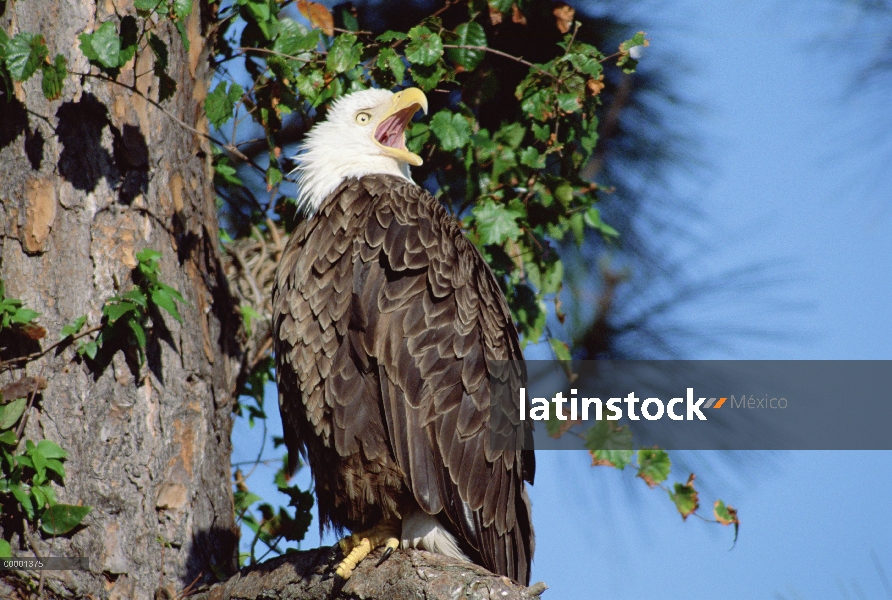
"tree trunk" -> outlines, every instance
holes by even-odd
[[[88,327],[100,324],[105,300],[132,287],[136,253],[147,247],[161,251],[161,280],[181,292],[190,306],[181,306],[182,324],[166,314],[154,316],[147,338],[145,363],[141,365],[137,353],[122,349],[105,360],[78,357],[74,343],[0,374],[0,386],[29,376],[46,378],[47,384],[27,413],[26,439],[56,441],[67,453],[65,487],[55,487],[59,503],[91,505],[93,510],[72,534],[54,538],[7,518],[1,538],[12,539],[14,555],[87,556],[90,570],[2,573],[0,597],[11,597],[28,582],[59,597],[144,598],[183,591],[194,580],[206,580],[234,571],[238,533],[234,521],[230,474],[231,414],[241,355],[236,336],[238,322],[220,263],[217,221],[207,141],[194,130],[206,130],[203,108],[209,77],[202,9],[197,1],[185,23],[191,47],[188,52],[170,20],[153,30],[169,49],[169,73],[177,83],[175,95],[161,103],[170,116],[129,88],[95,77],[68,75],[60,100],[44,100],[39,75],[15,87],[15,99],[0,98],[0,272],[7,294],[41,313],[39,323],[49,332],[41,341],[4,343],[3,360],[33,352],[58,341],[61,328],[86,313]],[[11,36],[19,32],[42,33],[52,56],[61,52],[73,73],[91,73],[90,65],[79,48],[77,35],[136,12],[131,1],[55,0],[0,1],[0,26]],[[117,81],[134,86],[149,99],[158,99],[158,78],[151,74],[154,54],[144,41],[136,57],[122,68]]]

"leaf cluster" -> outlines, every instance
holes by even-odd
[[[48,440],[40,440],[35,444],[32,440],[20,438],[24,425],[22,421],[30,405],[25,397],[6,399],[0,393],[0,518],[7,520],[19,513],[48,535],[63,535],[76,528],[90,511],[90,507],[58,504],[52,482],[64,485],[65,471],[63,462],[67,457],[67,452],[55,443]],[[39,314],[32,310],[24,307],[21,300],[6,297],[4,284],[0,280],[0,331],[21,326],[32,325]],[[9,540],[0,538],[0,558],[12,556]]]
[[[637,469],[636,476],[640,478],[651,488],[658,487],[666,492],[679,513],[685,521],[691,515],[701,516],[697,513],[700,506],[698,492],[695,487],[695,475],[691,473],[685,483],[676,482],[668,489],[664,484],[670,476],[672,464],[668,451],[654,447],[634,450],[632,434],[627,426],[619,426],[605,419],[585,432],[584,446],[590,451],[593,466],[610,466],[622,470],[630,466]],[[734,538],[736,542],[739,523],[736,510],[721,500],[715,501],[712,521],[723,525],[734,525]]]
[[[60,96],[67,71],[67,61],[63,55],[58,54],[50,61],[49,50],[42,35],[22,31],[11,38],[0,28],[0,78],[5,86],[7,94],[12,95],[12,82],[23,82],[29,79],[39,70],[42,75],[42,92],[47,99],[54,100]]]
[[[35,311],[24,307],[21,300],[6,297],[4,283],[0,280],[0,330],[18,326],[27,325],[33,323],[40,314]]]
[[[275,482],[279,492],[288,496],[289,500],[287,507],[275,507],[268,503],[263,502],[261,497],[249,491],[240,471],[236,471],[237,488],[234,494],[237,521],[245,525],[254,533],[249,552],[240,556],[240,564],[253,564],[263,559],[266,554],[258,557],[256,551],[258,541],[267,547],[267,552],[283,553],[278,544],[283,541],[300,543],[304,538],[312,519],[310,511],[314,503],[313,494],[294,485],[289,485],[283,469],[279,469],[275,477]],[[251,506],[257,504],[254,509],[260,516],[253,514]],[[293,509],[293,517],[288,509]]]
[[[147,343],[147,331],[150,327],[150,317],[160,315],[159,310],[163,310],[181,323],[182,319],[177,307],[177,303],[188,305],[180,292],[160,280],[160,252],[147,248],[136,254],[138,263],[134,273],[135,285],[125,292],[108,299],[102,309],[103,319],[103,326],[95,340],[84,341],[78,348],[78,353],[94,360],[104,344],[122,341],[137,351],[140,364],[144,363]],[[63,328],[63,336],[77,334],[87,318],[81,317],[72,324]]]

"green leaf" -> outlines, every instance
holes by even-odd
[[[668,478],[671,467],[671,462],[667,452],[660,449],[642,449],[638,451],[637,460],[639,466],[637,476],[642,478],[651,489]]]
[[[483,244],[500,244],[509,239],[516,239],[522,234],[521,230],[516,220],[523,216],[521,212],[492,201],[486,201],[473,208],[472,213],[476,219],[476,229]]]
[[[558,258],[550,262],[543,264],[541,270],[539,265],[535,263],[529,263],[527,266],[527,277],[534,286],[543,294],[555,293],[561,289],[563,283],[564,275],[563,264]]]
[[[41,478],[45,478],[46,459],[40,452],[35,449],[29,453],[34,469]]]
[[[551,337],[549,342],[555,354],[556,359],[560,361],[570,361],[572,358],[568,345],[564,342],[556,338]]]
[[[268,190],[272,190],[276,186],[280,184],[283,180],[283,175],[281,170],[275,164],[271,164],[268,168],[266,173],[267,177],[267,184]]]
[[[61,96],[62,91],[67,72],[67,63],[65,57],[60,54],[57,54],[52,64],[41,64],[42,74],[42,91],[46,99],[50,100],[54,100]]]
[[[683,518],[684,520],[699,508],[699,501],[698,494],[693,484],[695,478],[694,474],[691,474],[686,484],[674,483],[674,491],[669,492],[670,498]]]
[[[154,11],[157,7],[160,4],[161,0],[134,0],[134,5],[137,10],[146,11]]]
[[[256,494],[249,491],[235,491],[233,495],[234,497],[234,503],[236,511],[240,512],[249,508],[253,504],[262,500],[262,498]]]
[[[190,50],[191,45],[189,40],[188,33],[182,20],[175,21],[175,26],[179,34],[185,51],[188,53]]]
[[[404,40],[409,36],[405,33],[396,31],[387,31],[377,37],[376,41],[384,43],[390,42],[398,40]]]
[[[439,61],[432,66],[427,66],[419,64],[415,65],[411,68],[411,74],[414,81],[423,91],[429,91],[435,88],[442,81],[447,74],[447,71]]]
[[[326,68],[328,72],[337,74],[346,72],[353,68],[359,63],[362,49],[362,45],[357,43],[357,35],[346,33],[336,37],[326,59]]]
[[[420,154],[424,146],[430,138],[430,127],[427,123],[419,122],[410,123],[406,136],[406,141],[408,149],[416,154]]]
[[[564,59],[569,61],[577,71],[596,79],[601,75],[602,70],[602,66],[596,56],[592,56],[580,53],[570,53]]]
[[[626,426],[618,426],[604,419],[586,431],[585,447],[590,451],[593,459],[593,465],[602,465],[613,466],[619,469],[624,469],[630,462],[633,456],[631,431]]]
[[[441,141],[441,148],[446,151],[452,151],[467,145],[470,140],[471,132],[471,125],[467,119],[461,115],[452,113],[444,109],[435,114],[431,120],[430,124],[430,128]]]
[[[318,43],[318,30],[314,30],[313,35],[307,35],[308,31],[303,25],[287,17],[280,17],[279,22],[278,34],[272,49],[285,55],[294,56],[302,52],[314,50]]]
[[[20,308],[13,315],[11,319],[11,323],[22,324],[26,324],[30,323],[36,319],[40,314],[33,310],[24,308]]]
[[[61,461],[51,458],[46,460],[46,468],[56,473],[63,481],[66,476],[64,466]]]
[[[185,300],[179,291],[163,283],[158,283],[159,287],[166,292],[172,297],[176,300],[190,306]]]
[[[485,32],[482,26],[475,22],[470,22],[459,25],[455,30],[456,38],[454,45],[465,46],[487,46],[487,40]],[[480,50],[465,48],[450,48],[447,54],[450,60],[469,71],[475,69],[483,59],[485,54],[484,50]]]
[[[12,558],[11,547],[8,541],[0,539],[0,558]]]
[[[545,156],[544,154],[540,154],[536,148],[532,146],[529,146],[522,151],[520,155],[520,163],[534,169],[542,169],[546,166]]]
[[[498,181],[502,174],[517,165],[515,153],[511,148],[506,146],[506,147],[499,148],[493,158],[492,179],[494,181]]]
[[[557,99],[559,109],[567,113],[573,113],[581,109],[582,105],[582,99],[577,93],[561,93],[563,94],[558,94]]]
[[[113,324],[119,319],[126,314],[137,310],[137,305],[128,301],[122,302],[112,302],[105,304],[102,311],[108,318],[108,323]]]
[[[92,360],[96,357],[98,350],[98,345],[95,341],[91,341],[85,343],[77,349],[79,354],[84,354]]]
[[[91,511],[91,507],[61,504],[57,504],[45,510],[40,517],[41,521],[41,529],[46,533],[50,535],[62,535],[69,532],[79,525],[82,521]]]
[[[570,228],[574,235],[577,246],[581,246],[584,240],[584,219],[582,214],[578,212],[572,214],[569,220]]]
[[[549,126],[545,124],[532,123],[531,127],[534,136],[537,141],[543,142],[547,142],[551,134],[551,130]]]
[[[29,33],[19,33],[5,44],[6,66],[13,79],[17,81],[24,81],[30,78],[48,55],[49,51],[45,44],[43,36]]]
[[[38,452],[48,459],[56,459],[67,458],[68,453],[57,444],[49,440],[40,440],[36,447]]]
[[[266,40],[272,40],[278,33],[278,27],[279,23],[268,0],[249,0],[241,3],[247,10],[248,18],[245,19],[250,23],[252,21],[261,31]]]
[[[512,123],[511,124],[502,126],[494,137],[495,141],[504,143],[513,149],[516,149],[521,143],[526,134],[526,129],[521,123]]]
[[[193,5],[191,0],[171,0],[171,7],[173,15],[178,19],[184,19],[191,14]]]
[[[111,69],[118,68],[120,64],[121,52],[121,41],[114,23],[110,21],[104,23],[92,34],[79,34],[81,50],[90,61],[96,61],[105,67]]]
[[[216,87],[205,99],[205,109],[207,117],[211,124],[218,128],[220,127],[233,117],[233,112],[235,108],[235,102],[242,97],[242,88],[235,83],[227,92],[227,83],[224,81],[219,83]],[[236,100],[232,100],[235,96]]]
[[[603,222],[601,219],[599,210],[595,207],[590,207],[584,215],[584,220],[587,225],[601,232],[604,236],[614,238],[619,236],[619,232],[609,225]]]
[[[24,488],[21,484],[14,484],[10,486],[10,490],[25,512],[29,520],[34,518],[34,511],[32,502],[30,492]]]
[[[145,248],[135,255],[137,259],[142,264],[154,266],[159,262],[162,257],[162,253],[150,248]]]
[[[226,182],[238,186],[243,185],[241,179],[236,176],[237,170],[232,166],[226,162],[221,162],[214,165],[215,172]]]
[[[302,71],[297,77],[296,86],[300,94],[315,106],[317,105],[319,95],[325,85],[323,72],[314,69],[307,72]]]
[[[340,27],[352,31],[356,31],[360,28],[358,20],[354,14],[355,10],[349,2],[336,5],[333,10],[335,14],[336,23],[340,23]]]
[[[541,89],[526,95],[518,96],[521,100],[521,108],[525,114],[539,121],[546,121],[550,119],[554,116],[553,104],[555,100],[553,90],[549,88],[547,89]],[[524,84],[522,83],[518,90]]]
[[[378,68],[389,70],[398,84],[402,82],[405,74],[405,66],[399,55],[391,48],[385,48],[380,51],[377,62]]]
[[[0,407],[0,430],[9,429],[15,425],[26,409],[27,401],[25,398],[20,398],[1,406]]]
[[[561,183],[554,191],[554,197],[558,200],[565,206],[569,206],[573,199],[573,187],[568,183]]]
[[[156,289],[151,292],[151,298],[154,304],[166,311],[178,321],[182,323],[182,318],[178,311],[174,300],[167,290],[160,289]]]
[[[427,66],[434,65],[443,54],[443,45],[441,37],[424,26],[416,26],[409,30],[408,35],[410,41],[406,48],[406,57],[410,62]]]
[[[9,83],[5,75],[5,71],[3,67],[6,59],[7,44],[10,38],[3,28],[0,28],[0,77],[2,77],[3,82],[9,86]],[[0,297],[2,297],[2,292],[0,292]]]
[[[740,522],[738,517],[737,510],[730,506],[726,506],[722,500],[717,500],[714,505],[714,514],[716,521],[723,525],[734,525],[734,543],[736,543],[738,535]]]
[[[649,46],[649,40],[647,40],[645,32],[639,31],[631,38],[625,41],[620,44],[620,52],[627,52],[636,46]]]
[[[137,321],[133,319],[128,319],[127,324],[136,339],[139,348],[145,348],[147,343],[146,336],[143,326]]]
[[[53,485],[45,484],[38,485],[32,486],[32,490],[39,489],[42,494],[45,498],[47,503],[51,506],[56,504],[56,498],[54,490],[52,486]]]
[[[14,430],[10,429],[0,434],[0,443],[11,446],[17,445],[17,439]]]
[[[130,290],[122,295],[122,298],[129,300],[143,307],[143,308],[147,308],[147,300],[145,295],[141,289],[135,287]]]
[[[46,496],[40,487],[36,486],[32,486],[31,491],[32,496],[34,505],[38,508],[43,508],[48,504],[48,500]]]

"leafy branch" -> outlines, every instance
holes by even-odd
[[[41,376],[5,386],[0,394],[0,502],[7,507],[3,519],[15,519],[19,512],[31,523],[49,535],[64,535],[76,528],[90,511],[90,507],[57,503],[53,482],[64,485],[65,471],[63,463],[68,453],[51,440],[41,440],[36,443],[29,439],[22,438],[29,413],[38,391],[47,385]],[[38,313],[24,307],[20,300],[6,297],[2,281],[0,283],[0,331],[14,331],[24,326],[33,326]],[[56,343],[41,352],[2,363],[4,367],[23,360],[34,360],[60,344]],[[11,548],[9,540],[0,538],[0,557],[11,557]],[[18,395],[26,393],[22,384],[31,387],[27,398]],[[3,397],[6,392],[18,396],[10,399]]]

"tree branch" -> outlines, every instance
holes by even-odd
[[[558,76],[546,70],[531,62],[527,61],[520,57],[515,56],[508,53],[491,48],[487,46],[459,45],[443,44],[443,49],[463,49],[481,51],[486,52],[506,58],[514,61],[536,70],[552,79],[559,80]]]
[[[375,566],[381,551],[377,551],[359,565],[351,578],[337,594],[333,593],[333,571],[342,556],[337,546],[292,553],[240,571],[228,580],[204,589],[189,597],[193,600],[241,599],[250,600],[273,597],[285,600],[330,600],[336,598],[351,599],[356,598],[397,600],[423,598],[430,600],[461,598],[469,600],[488,600],[492,598],[503,600],[537,600],[546,587],[542,584],[536,584],[528,588],[502,577],[495,575],[476,565],[460,562],[444,556],[416,550],[399,550],[380,566]]]

